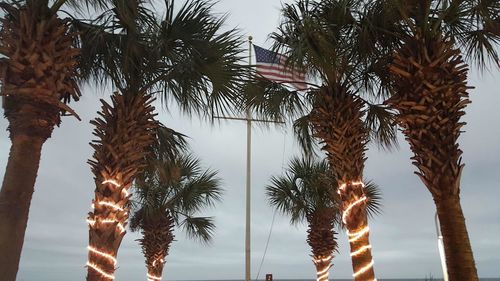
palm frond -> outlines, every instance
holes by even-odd
[[[216,178],[217,172],[208,170],[201,173],[198,177],[186,179],[182,189],[178,194],[180,200],[171,204],[179,204],[179,209],[187,213],[197,212],[204,208],[213,206],[216,202],[221,200],[222,190],[220,187],[220,179]]]
[[[309,115],[304,115],[294,121],[293,126],[295,137],[306,157],[312,157],[316,156],[316,148],[318,147],[317,143],[314,138],[313,133],[313,129],[311,124],[309,120]]]
[[[154,154],[157,159],[172,159],[186,151],[188,147],[187,140],[186,141],[187,136],[163,125],[159,125],[157,129],[156,134],[156,143],[152,147]]]
[[[371,218],[375,217],[376,215],[380,215],[382,212],[382,194],[380,189],[378,185],[377,185],[371,181],[367,181],[365,185],[365,194],[368,199],[366,207],[368,216]]]
[[[195,215],[205,208],[213,206],[216,202],[221,200],[222,193],[221,182],[216,172],[209,169],[202,170],[200,160],[188,154],[181,154],[174,158],[156,159],[155,165],[147,168],[145,173],[136,181],[134,186],[133,215],[131,221],[131,227],[136,230],[154,222],[163,216],[172,216],[176,226],[184,229],[189,237],[199,238],[203,241],[208,241],[214,227],[211,218],[199,218]]]
[[[310,158],[299,158],[295,157],[290,160],[286,174],[279,177],[271,177],[271,183],[266,188],[266,192],[270,205],[274,207],[282,213],[290,216],[291,225],[303,222],[314,212],[319,209],[335,209],[338,213],[338,209],[334,194],[337,184],[336,180],[329,166],[325,160],[321,161],[314,160]]]
[[[251,109],[257,117],[264,118],[276,121],[281,121],[292,120],[305,114],[305,113],[310,107],[309,102],[304,95],[295,90],[291,90],[282,84],[277,83],[255,76],[255,80],[245,84],[244,92],[246,100],[244,103],[245,109]]]
[[[174,1],[167,1],[167,8],[165,17],[161,23],[155,38],[156,49],[163,57],[165,62],[169,67],[168,71],[158,74],[155,81],[159,81],[158,88],[162,93],[163,101],[174,100],[185,113],[201,113],[209,115],[222,114],[235,110],[235,105],[241,102],[241,91],[242,79],[247,71],[247,67],[240,63],[242,58],[241,39],[236,30],[220,32],[225,22],[225,17],[218,18],[214,16],[213,2],[199,0],[197,1],[187,1],[174,16]]]
[[[106,10],[95,19],[91,21],[74,20],[75,29],[80,33],[80,42],[81,54],[79,66],[82,78],[86,80],[95,81],[98,86],[111,82],[123,93],[150,91],[150,88],[143,88],[147,83],[153,79],[153,75],[159,69],[157,65],[159,58],[157,54],[151,51],[152,42],[151,38],[156,22],[150,10],[143,5],[142,1],[116,1],[113,6]]]
[[[370,138],[376,142],[380,147],[385,149],[390,150],[398,147],[397,136],[397,130],[396,119],[395,113],[388,108],[384,106],[372,104],[367,104],[367,112],[365,122],[366,123],[370,133]]]
[[[476,64],[483,69],[489,61],[500,67],[498,50],[497,46],[500,42],[500,27],[499,23],[500,3],[494,0],[479,1],[475,0],[458,1],[442,0],[434,0],[422,2],[417,1],[410,3],[400,0],[377,0],[368,5],[365,11],[365,26],[370,29],[373,40],[371,46],[379,46],[388,56],[404,42],[404,38],[413,37],[417,29],[427,38],[436,38],[443,35],[447,40],[452,40],[465,55],[468,60]]]
[[[88,11],[101,11],[109,7],[112,1],[110,0],[56,0],[50,8],[54,12],[59,11],[62,7],[66,5],[72,9],[77,11],[82,14],[84,9]]]
[[[181,224],[182,229],[186,232],[187,236],[192,239],[199,240],[200,242],[207,243],[211,242],[215,229],[215,225],[212,217],[193,217],[187,216]]]

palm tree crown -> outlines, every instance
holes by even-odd
[[[307,157],[303,158],[294,157],[290,161],[285,175],[277,177],[273,176],[270,184],[266,188],[266,193],[269,199],[269,203],[282,213],[286,215],[290,216],[290,224],[304,223],[315,211],[323,209],[330,209],[336,214],[335,221],[340,224],[339,198],[336,191],[338,186],[335,174],[326,160],[317,161]],[[369,199],[367,205],[368,213],[372,216],[380,213],[381,201],[381,195],[378,187],[374,184],[369,182],[366,187],[366,192]]]
[[[235,110],[233,104],[238,102],[240,81],[245,67],[238,64],[240,60],[239,38],[235,30],[223,31],[224,17],[214,16],[211,2],[200,0],[187,1],[178,10],[174,5],[174,1],[165,1],[166,11],[161,21],[155,18],[150,1],[138,0],[134,1],[114,0],[111,7],[103,12],[95,21],[78,24],[81,35],[82,59],[80,63],[83,77],[93,78],[98,85],[111,81],[118,90],[111,96],[111,103],[104,102],[99,117],[94,120],[96,140],[92,143],[95,153],[90,161],[96,184],[94,212],[89,213],[90,243],[87,281],[100,280],[114,275],[116,260],[104,257],[117,255],[128,217],[128,189],[135,179],[148,164],[146,160],[151,146],[156,140],[159,124],[155,119],[154,97],[159,96],[166,107],[174,103],[186,114],[196,113],[203,116]],[[110,207],[110,202],[120,208]]]
[[[235,30],[221,31],[226,19],[214,16],[212,2],[199,0],[186,1],[177,12],[173,0],[165,0],[166,10],[161,20],[157,20],[144,1],[117,1],[118,9],[107,10],[92,23],[80,24],[82,51],[82,67],[84,76],[93,78],[97,83],[103,83],[109,80],[123,93],[140,93],[145,92],[159,94],[167,107],[173,101],[183,112],[204,114],[221,113],[234,110],[232,104],[238,101],[241,80],[246,70],[240,63],[241,59],[240,39]]]
[[[297,68],[307,71],[314,85],[301,96],[301,92],[288,90],[280,85],[261,80],[248,86],[249,99],[248,106],[265,116],[294,121],[294,130],[301,145],[308,154],[313,150],[315,142],[312,137],[320,139],[321,148],[327,155],[338,183],[346,188],[339,188],[342,204],[341,209],[348,212],[345,222],[348,229],[348,236],[363,232],[363,238],[355,241],[350,238],[352,251],[360,254],[352,255],[354,277],[358,280],[375,280],[373,264],[369,243],[368,224],[366,210],[366,195],[364,190],[363,175],[366,158],[365,154],[370,140],[374,140],[383,147],[390,148],[395,144],[396,136],[393,114],[384,106],[376,104],[379,97],[372,88],[373,64],[371,57],[362,52],[358,45],[364,42],[360,27],[361,14],[359,10],[363,3],[349,0],[337,0],[317,1],[299,0],[292,4],[286,4],[283,8],[283,19],[278,31],[272,34],[274,41],[274,50],[287,56],[286,63],[289,68]]]
[[[307,241],[311,248],[313,260],[316,267],[318,280],[327,280],[333,254],[337,249],[337,245],[334,228],[341,227],[341,203],[337,194],[338,184],[334,174],[326,160],[319,161],[308,158],[292,158],[285,175],[271,178],[271,184],[266,187],[266,191],[270,204],[282,213],[290,216],[291,224],[308,222],[308,236]],[[365,189],[366,195],[369,199],[367,203],[367,207],[369,214],[379,213],[380,201],[380,194],[377,187],[370,183]]]
[[[55,127],[60,125],[63,115],[69,114],[79,118],[75,111],[68,106],[69,101],[78,101],[81,95],[78,80],[78,72],[77,63],[80,52],[75,43],[78,34],[72,30],[72,20],[69,15],[60,13],[63,5],[68,4],[78,7],[84,5],[97,8],[105,2],[100,0],[68,1],[31,0],[19,1],[0,1],[2,13],[0,21],[0,79],[2,88],[0,93],[5,115],[9,123],[8,130],[12,144],[0,196],[0,280],[15,281],[28,219],[30,202],[34,189],[43,144],[50,138]]]
[[[497,45],[500,41],[498,18],[500,11],[500,3],[496,1],[446,1],[378,0],[370,2],[364,15],[363,31],[371,35],[366,45],[366,54],[371,54],[378,60],[380,81],[389,91],[390,96],[385,103],[397,111],[397,119],[414,155],[413,164],[419,169],[416,173],[431,193],[437,208],[444,240],[449,279],[479,280],[460,203],[460,178],[464,166],[458,142],[464,123],[460,120],[469,101],[467,79],[469,69],[462,56],[478,64],[481,69],[490,61],[500,67]]]
[[[190,155],[186,155],[163,161],[164,165],[156,165],[143,174],[136,182],[135,189],[135,199],[133,203],[133,213],[130,226],[133,231],[141,231],[143,236],[139,241],[146,259],[148,270],[148,276],[161,277],[164,263],[171,243],[174,237],[173,231],[177,227],[182,228],[190,238],[198,239],[203,242],[210,242],[215,226],[211,217],[200,217],[196,215],[205,208],[212,206],[221,199],[222,190],[220,186],[220,181],[215,171],[201,169],[199,160]]]
[[[321,161],[315,161],[305,158],[294,158],[290,161],[287,172],[284,176],[277,177],[273,176],[270,185],[266,187],[266,191],[270,204],[282,213],[290,216],[290,220],[291,224],[301,223],[308,219],[317,209],[327,209],[336,210],[338,207],[334,199],[336,196],[335,190],[337,185],[335,177],[329,168],[328,164],[325,160]]]
[[[329,95],[338,96],[347,95],[355,98],[362,122],[360,129],[364,131],[365,138],[374,140],[377,144],[389,149],[396,145],[396,128],[393,124],[394,116],[387,108],[377,103],[380,96],[371,82],[375,79],[373,60],[368,59],[364,53],[356,51],[364,49],[359,46],[365,44],[364,35],[360,30],[360,4],[355,1],[342,0],[314,1],[301,0],[293,4],[285,4],[283,8],[283,20],[277,31],[271,35],[274,44],[272,49],[287,56],[286,65],[291,68],[307,71],[312,86],[306,92],[294,91],[282,85],[257,77],[254,83],[247,85],[246,91],[248,100],[247,105],[259,114],[268,118],[293,121],[296,138],[307,153],[314,150],[313,131],[314,108],[324,103],[324,97]]]

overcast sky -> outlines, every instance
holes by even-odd
[[[88,144],[92,137],[89,121],[96,116],[100,98],[106,98],[109,92],[86,87],[81,101],[72,105],[83,119],[81,123],[70,117],[65,117],[60,128],[56,128],[51,139],[44,145],[19,272],[18,280],[51,281],[58,280],[75,281],[84,279],[88,231],[85,219],[90,208],[94,187],[92,175],[86,161],[93,152]],[[167,260],[164,280],[217,279],[244,279],[244,203],[246,128],[243,122],[233,121],[212,127],[197,119],[190,120],[175,111],[167,112],[162,109],[159,118],[164,124],[190,136],[190,145],[195,154],[201,158],[204,165],[218,170],[224,181],[225,194],[224,201],[215,208],[203,214],[216,216],[217,231],[213,242],[208,247],[186,239],[182,232],[175,232],[176,237]],[[375,269],[378,278],[422,278],[431,273],[435,277],[441,276],[434,223],[434,206],[430,194],[414,174],[409,158],[411,154],[407,145],[400,136],[400,150],[389,154],[370,146],[364,177],[374,180],[381,187],[383,194],[383,214],[370,221]],[[500,111],[499,70],[481,74],[472,70],[470,82],[477,88],[471,91],[472,104],[467,108],[465,134],[459,139],[466,165],[462,179],[462,204],[480,277],[500,277],[500,271],[500,206],[498,202],[500,175],[500,127],[497,122]],[[283,162],[300,153],[289,129],[262,129],[254,127],[252,161],[252,278],[256,277],[274,212],[267,204],[263,190],[271,175],[280,175]],[[272,272],[276,279],[292,278],[315,279],[315,270],[309,256],[310,250],[306,242],[306,226],[289,226],[288,219],[278,214],[260,277]],[[230,12],[226,27],[238,26],[244,36],[253,35],[255,44],[269,46],[267,36],[278,25],[280,0],[221,0],[216,6],[217,11]],[[120,248],[117,281],[145,280],[144,260],[135,234],[127,233]],[[335,258],[330,278],[350,278],[352,272],[345,233],[339,233],[340,251]],[[0,118],[0,175],[4,174],[10,143],[6,130],[7,121]]]

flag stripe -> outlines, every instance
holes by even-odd
[[[293,69],[285,65],[287,58],[284,56],[265,49],[255,45],[253,45],[255,50],[256,62],[256,69],[257,73],[263,77],[272,81],[284,83],[288,84],[292,86],[298,90],[307,90],[307,85],[305,82],[305,72],[298,69]]]
[[[275,71],[271,70],[264,70],[260,69],[262,70],[258,71],[261,75],[265,75],[274,76],[281,78],[285,78],[291,80],[295,79],[294,78],[292,75],[288,75],[285,73]]]
[[[288,83],[292,85],[296,88],[300,90],[304,90],[307,89],[307,83],[306,85],[304,81],[299,81],[295,79],[292,78],[294,77],[280,75],[275,73],[271,73],[265,72],[260,71],[259,74],[268,79],[271,80],[278,82],[284,82]]]
[[[260,64],[257,64],[258,69],[260,67],[262,68],[275,70],[285,72],[283,73],[288,73],[292,75],[295,75],[302,78],[305,78],[305,74],[300,72],[296,72],[290,71],[290,68],[287,68],[282,65],[274,64],[263,63],[259,63]]]

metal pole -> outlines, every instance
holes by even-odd
[[[247,152],[246,175],[246,221],[245,244],[245,280],[250,281],[251,275],[251,116],[250,111],[248,108],[246,112],[247,122]],[[248,36],[249,44],[249,56],[248,61],[251,66],[251,60],[252,52],[251,54],[252,42],[252,36]]]
[[[435,218],[435,222],[436,230],[438,241],[438,247],[441,263],[443,274],[443,279],[444,281],[448,281],[448,275],[447,271],[446,258],[444,250],[443,237],[440,228],[439,223],[438,214],[436,211]]]

